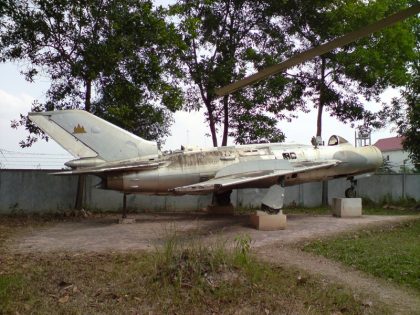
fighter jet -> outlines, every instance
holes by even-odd
[[[331,136],[325,146],[315,140],[311,145],[304,145],[273,143],[255,144],[209,148],[192,148],[184,147],[172,152],[160,152],[157,143],[145,140],[85,111],[73,110],[29,113],[29,119],[76,158],[65,163],[70,169],[59,174],[89,174],[99,176],[102,180],[98,187],[105,189],[115,190],[125,193],[138,193],[159,195],[212,194],[214,203],[218,205],[226,205],[230,203],[230,194],[233,189],[254,188],[269,188],[262,200],[262,209],[269,213],[276,213],[283,207],[284,187],[308,182],[321,181],[344,177],[351,181],[351,187],[345,191],[346,197],[353,197],[355,193],[355,182],[358,177],[375,171],[382,163],[382,155],[379,149],[373,146],[353,147],[348,141],[337,135]],[[327,52],[420,12],[420,5],[415,5],[373,24],[302,53],[278,65],[265,69],[258,73],[217,91],[221,95],[231,92],[316,56]]]
[[[159,195],[214,194],[215,203],[219,205],[229,204],[229,197],[232,189],[253,188],[270,188],[267,193],[267,198],[263,200],[264,208],[271,212],[276,212],[283,206],[284,187],[309,182],[320,181],[343,177],[353,181],[362,174],[375,171],[382,163],[382,155],[379,149],[373,146],[353,147],[348,141],[337,135],[331,136],[326,146],[286,144],[278,143],[267,143],[208,148],[195,148],[183,147],[179,150],[168,152],[159,152],[157,143],[145,140],[83,110],[64,110],[28,114],[31,120],[65,149],[78,158],[64,163],[71,169],[58,174],[92,174],[102,178],[99,188],[115,190],[125,193],[139,193]],[[354,188],[349,188],[346,193],[351,197],[354,193]]]

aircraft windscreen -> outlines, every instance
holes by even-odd
[[[339,136],[335,135],[334,135],[330,137],[328,141],[328,146],[334,146],[340,144],[348,143],[349,142],[345,139]]]

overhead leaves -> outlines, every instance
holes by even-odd
[[[1,58],[8,60],[24,60],[28,66],[23,71],[27,80],[32,81],[40,77],[46,77],[52,81],[43,103],[37,103],[33,110],[47,110],[79,108],[107,117],[112,117],[122,127],[150,139],[161,139],[167,135],[171,119],[170,113],[180,108],[182,103],[182,96],[177,81],[182,74],[177,65],[177,52],[181,51],[180,40],[173,25],[165,22],[165,12],[162,8],[155,9],[151,1],[117,0],[19,0],[8,2],[6,13],[7,18],[1,37]],[[31,145],[38,135],[25,116],[12,126],[24,125],[33,136],[21,145]],[[133,113],[137,115],[128,115],[127,111]],[[108,114],[108,106],[112,113]],[[121,117],[114,116],[122,113]]]

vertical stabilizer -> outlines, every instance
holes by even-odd
[[[157,157],[158,153],[157,143],[145,140],[94,115],[82,110],[60,110],[62,111],[38,112],[29,113],[29,117],[35,124],[74,156],[80,158],[97,157],[107,161],[115,161],[136,158],[143,158],[145,159]]]

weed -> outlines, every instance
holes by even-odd
[[[238,264],[243,265],[245,265],[249,263],[249,255],[251,247],[251,239],[249,235],[245,234],[241,235],[236,236],[234,240],[235,244],[235,251],[234,249],[235,256],[235,260]]]
[[[25,211],[24,210],[20,208],[18,203],[14,203],[14,204],[9,206],[10,215],[13,216],[23,216],[25,215]]]

